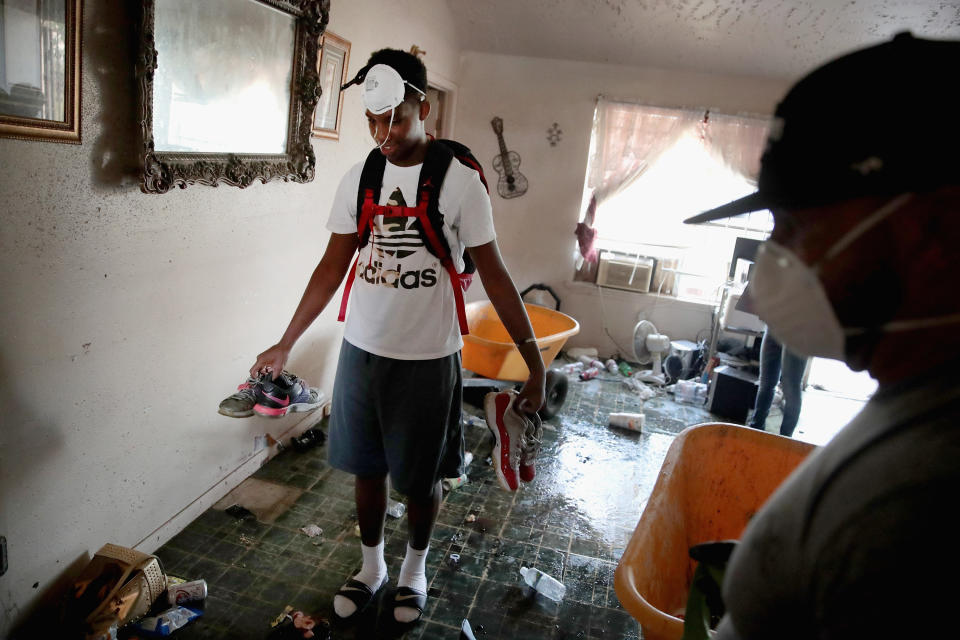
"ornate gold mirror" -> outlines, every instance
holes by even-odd
[[[313,113],[321,92],[317,70],[317,46],[328,21],[330,0],[144,0],[140,53],[137,66],[140,93],[143,173],[141,188],[146,193],[163,193],[175,186],[182,188],[194,183],[216,186],[221,182],[243,188],[258,180],[264,183],[276,179],[305,183],[314,179],[315,157],[310,141]]]

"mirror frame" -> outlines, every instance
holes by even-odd
[[[140,125],[142,137],[142,179],[140,187],[144,193],[165,193],[175,186],[182,189],[191,184],[197,183],[217,187],[221,182],[244,189],[259,179],[263,184],[275,179],[303,183],[313,181],[316,161],[310,138],[314,111],[321,92],[317,70],[318,44],[328,22],[330,0],[255,0],[296,17],[294,49],[291,53],[291,102],[288,115],[286,153],[280,154],[157,152],[154,148],[153,123],[153,82],[157,64],[154,23],[156,0],[143,0],[140,46],[136,67],[140,101]]]
[[[80,129],[81,82],[81,49],[83,4],[82,0],[62,0],[65,6],[65,28],[66,32],[64,92],[65,104],[63,121],[29,118],[0,114],[0,137],[8,138],[77,144],[81,144]]]

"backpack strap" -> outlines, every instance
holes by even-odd
[[[378,148],[372,149],[364,163],[360,178],[357,199],[357,213],[359,244],[358,248],[365,246],[369,240],[370,230],[373,214],[369,213],[370,220],[364,220],[365,213],[364,209],[367,202],[377,206],[379,202],[386,162],[385,157]]]
[[[359,250],[369,242],[375,215],[408,215],[416,218],[415,226],[426,248],[438,258],[447,272],[453,289],[461,334],[468,334],[463,292],[469,285],[476,268],[467,252],[463,253],[465,268],[462,274],[458,273],[453,263],[448,242],[442,231],[444,217],[439,208],[439,195],[447,172],[454,158],[477,171],[484,186],[489,191],[482,168],[466,146],[451,140],[432,140],[427,148],[419,178],[417,203],[415,207],[396,208],[379,206],[379,202],[386,162],[385,156],[376,148],[370,151],[362,169],[357,196],[357,212],[358,254],[347,276],[338,317],[338,321],[344,321],[349,297],[356,274],[359,257]]]

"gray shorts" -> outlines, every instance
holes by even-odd
[[[461,422],[462,378],[460,352],[442,358],[425,360],[402,360],[373,355],[343,340],[333,392],[329,433],[328,459],[332,467],[360,476],[389,473],[393,488],[405,495],[423,496],[442,478],[459,476],[463,470],[464,437]]]

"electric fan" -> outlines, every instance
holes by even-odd
[[[634,376],[641,381],[662,385],[666,383],[662,368],[662,357],[670,350],[670,340],[668,336],[659,333],[651,321],[642,320],[634,327],[633,338],[633,347],[636,361],[641,364],[653,364],[651,371],[639,371]]]

